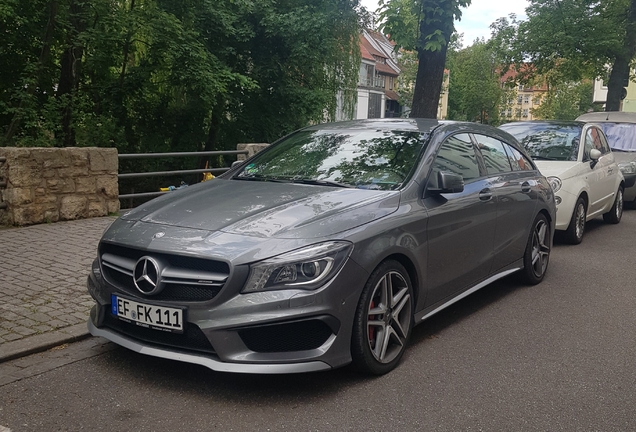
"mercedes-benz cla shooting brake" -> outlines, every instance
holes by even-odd
[[[547,271],[556,211],[551,187],[512,135],[488,126],[430,120],[397,119],[335,123],[305,128],[282,139],[219,178],[169,193],[123,214],[104,234],[87,285],[96,302],[88,323],[90,332],[140,353],[202,365],[218,371],[262,373],[284,373],[326,370],[353,362],[358,369],[371,374],[383,374],[393,369],[402,357],[414,325],[491,282],[517,271],[530,284],[540,283]]]

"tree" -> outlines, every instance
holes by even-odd
[[[550,87],[541,102],[538,108],[532,109],[532,114],[534,118],[541,119],[568,120],[573,120],[592,109],[592,102],[593,84],[589,80],[578,83],[565,83]]]
[[[449,119],[473,121],[490,124],[498,122],[500,106],[504,91],[499,82],[500,72],[500,64],[492,47],[482,39],[474,42],[472,46],[462,49],[449,51],[447,64],[450,71],[449,96]]]
[[[0,125],[3,145],[71,146],[76,145],[116,146],[123,152],[216,149],[232,148],[238,142],[271,141],[297,128],[321,121],[335,112],[337,92],[343,88],[351,101],[355,90],[359,66],[358,35],[360,6],[356,0],[183,0],[1,0],[0,5],[0,34],[4,35],[0,55]]]
[[[418,52],[418,68],[412,104],[411,117],[436,118],[444,73],[444,69],[449,42],[454,31],[454,20],[461,17],[460,7],[465,7],[470,4],[470,0],[388,0],[380,3],[381,7],[380,17],[384,20],[382,28],[401,47]]]
[[[633,62],[636,55],[636,0],[530,0],[530,6],[526,9],[528,20],[517,22],[498,21],[493,29],[506,46],[513,48],[511,59],[517,63],[530,62],[534,65],[533,71],[539,74],[551,73],[551,78],[557,82],[568,82],[579,81],[586,78],[608,77],[608,92],[606,110],[615,111],[619,109],[621,92],[629,77],[630,66]]]

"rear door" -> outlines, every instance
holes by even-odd
[[[464,192],[436,195],[425,192],[424,204],[428,212],[428,245],[427,284],[431,304],[436,303],[477,283],[488,275],[492,264],[497,211],[497,202],[492,181],[485,177],[478,161],[476,150],[468,133],[449,136],[442,144],[433,163],[433,167],[428,180],[427,188],[437,188],[437,172],[447,171],[461,175],[465,183]]]
[[[539,186],[537,178],[540,174],[534,167],[530,161],[512,146],[496,138],[478,134],[474,134],[477,146],[483,158],[488,175],[492,179],[493,188],[497,197],[497,225],[493,244],[494,250],[492,273],[522,258],[524,253],[531,225],[535,216],[538,190]]]

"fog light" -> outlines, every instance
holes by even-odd
[[[555,200],[556,204],[557,205],[561,204],[562,200],[561,197],[557,196],[555,196]]]

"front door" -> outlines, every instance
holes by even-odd
[[[492,180],[484,177],[480,169],[473,144],[468,134],[459,134],[447,138],[442,145],[433,164],[427,188],[437,188],[437,172],[448,171],[461,175],[465,183],[464,192],[438,195],[425,194],[424,204],[428,212],[428,258],[426,284],[428,288],[429,304],[434,304],[470,287],[486,277],[489,273],[493,257],[493,243],[496,224],[497,202]]]

